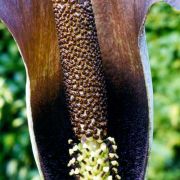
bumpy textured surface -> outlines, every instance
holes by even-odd
[[[69,175],[75,177],[76,179],[89,180],[118,180],[121,178],[118,174],[118,156],[116,153],[117,146],[116,146],[114,138],[106,138],[107,128],[107,110],[105,84],[103,74],[100,49],[99,47],[95,23],[93,12],[90,0],[76,1],[78,0],[54,0],[53,3],[56,24],[58,35],[63,74],[66,94],[66,98],[68,105],[70,117],[74,132],[79,141],[77,144],[70,140],[69,141],[72,147],[69,151],[71,158],[67,166],[71,168]]]
[[[78,0],[53,0],[53,6],[55,15],[56,27],[57,25],[59,43],[63,74],[68,106],[70,114],[70,116],[74,131],[76,136],[80,139],[84,136],[89,137],[94,137],[94,139],[99,139],[103,138],[106,134],[107,119],[105,83],[103,77],[101,55],[97,37],[96,29],[92,7],[90,0],[76,1]]]
[[[120,180],[121,178],[118,174],[118,169],[117,169],[119,165],[117,159],[118,159],[118,155],[116,153],[117,147],[114,138],[109,137],[103,141],[101,140],[97,141],[92,138],[85,139],[87,140],[78,144],[72,142],[74,141],[70,140],[69,139],[69,143],[72,147],[69,151],[69,153],[71,157],[71,159],[68,164],[68,167],[71,167],[70,176],[74,176],[78,178],[78,179],[87,180]]]

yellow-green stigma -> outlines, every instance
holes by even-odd
[[[69,175],[81,180],[112,180],[117,179],[117,180],[121,179],[118,173],[117,167],[119,166],[118,161],[117,163],[118,156],[116,153],[117,146],[116,145],[114,138],[109,137],[105,141],[93,139],[92,137],[88,138],[82,138],[80,143],[79,144],[73,143],[72,139],[71,141],[70,139],[68,143],[72,146],[69,152],[71,159],[68,164],[68,167],[72,168],[69,174]]]

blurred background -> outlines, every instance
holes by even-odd
[[[154,139],[148,173],[148,180],[180,180],[180,13],[164,3],[160,3],[155,5],[151,8],[146,21],[146,31],[151,68],[153,81],[154,95]],[[12,37],[5,26],[0,22],[0,180],[38,180],[39,178],[37,170],[32,153],[30,142],[26,117],[25,98],[25,69],[16,45]]]

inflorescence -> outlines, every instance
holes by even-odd
[[[119,175],[118,176],[118,171],[117,167],[119,166],[117,159],[118,159],[118,155],[116,153],[117,147],[114,138],[109,137],[103,141],[101,140],[96,141],[92,138],[88,138],[83,142],[82,140],[80,144],[73,143],[72,139],[68,141],[71,146],[71,150],[70,148],[69,153],[71,157],[71,159],[68,164],[68,167],[71,167],[70,175],[73,176],[80,178],[78,179],[97,180],[112,180],[117,179],[117,180],[121,179]]]
[[[70,175],[77,177],[80,179],[99,179],[97,180],[106,179],[108,180],[113,179],[120,179],[117,168],[118,166],[116,150],[117,147],[113,138],[106,138],[107,134],[107,104],[105,82],[103,72],[101,56],[96,29],[95,21],[92,6],[90,0],[52,0],[58,36],[61,61],[64,78],[64,83],[66,94],[66,98],[68,105],[70,117],[74,132],[79,141],[78,144],[73,143],[72,140],[68,140],[72,147],[69,152],[72,158],[67,166],[71,167]]]
[[[81,138],[84,134],[87,137],[93,137],[97,139],[106,135],[107,112],[106,107],[106,99],[105,84],[104,79],[102,75],[102,66],[100,50],[98,42],[93,13],[91,4],[89,0],[81,4],[76,2],[76,0],[58,0],[54,5],[55,18],[57,26],[59,41],[60,53],[63,70],[68,106],[70,111],[71,121],[74,128],[74,131],[78,138]]]

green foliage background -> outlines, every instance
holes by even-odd
[[[180,179],[180,12],[175,11],[169,6],[163,3],[161,3],[152,7],[148,16],[146,23],[146,30],[153,82],[154,90],[154,108],[155,112],[154,119],[154,139],[148,174],[148,180],[176,180]],[[0,180],[5,180],[9,179],[16,180],[32,180],[39,179],[31,149],[26,118],[25,101],[25,70],[22,61],[15,43],[10,34],[2,23],[0,23]]]
[[[25,100],[25,70],[19,53],[16,45],[13,39],[10,34],[2,23],[0,23],[0,180],[25,180],[36,179],[37,173],[32,153],[28,131],[27,121],[26,117]]]
[[[149,171],[149,180],[180,180],[180,12],[174,10],[169,6],[163,3],[152,7],[147,19],[146,24],[146,30],[151,67],[153,81],[154,93],[154,139]]]

